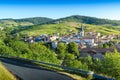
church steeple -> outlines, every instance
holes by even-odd
[[[83,26],[81,23],[81,31],[84,31]]]
[[[82,23],[81,25],[80,32],[80,36],[83,37],[84,37],[84,29]]]

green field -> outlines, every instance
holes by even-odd
[[[120,33],[120,26],[105,26],[95,25],[91,25],[87,24],[86,27],[86,31],[92,31],[99,32],[104,35],[111,34],[115,34],[119,35]]]
[[[34,26],[30,29],[23,30],[18,33],[22,34],[26,34],[30,36],[34,36],[44,34],[50,34],[57,33],[64,34],[68,34],[72,33],[70,32],[72,29],[72,32],[78,32],[81,24],[76,22],[65,22],[67,23],[52,24],[47,24]],[[97,25],[88,24],[84,24],[85,30],[87,32],[92,32],[90,31],[99,32],[104,35],[109,34],[118,34],[116,35],[120,34],[119,30],[120,32],[120,26],[113,26],[115,27],[111,26],[107,26]]]
[[[79,31],[77,29],[79,26],[79,24],[71,25],[73,26],[69,25],[68,26],[69,22],[68,24],[66,23],[61,23],[59,24],[48,24],[33,26],[33,28],[31,29],[24,30],[19,33],[24,34],[26,34],[30,36],[32,36],[44,34],[51,34],[55,33],[66,34],[70,33],[70,29],[71,30],[75,32]],[[77,25],[77,26],[76,27],[76,25]]]

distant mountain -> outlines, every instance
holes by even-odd
[[[50,22],[52,23],[65,22],[76,22],[88,24],[101,25],[109,25],[116,26],[120,25],[120,21],[119,20],[115,20],[103,19],[94,17],[82,16],[78,15],[75,15],[71,16],[59,19],[58,19]]]
[[[120,25],[120,21],[119,20],[115,20],[103,19],[94,17],[82,16],[78,15],[74,15],[72,16],[71,16],[63,18],[58,19],[54,19],[43,17],[36,17],[30,18],[16,19],[10,19],[12,18],[6,19],[0,19],[0,27],[1,25],[4,26],[29,26],[33,25],[46,24],[51,24],[55,23],[53,24],[58,23],[71,22],[75,22],[87,24],[99,25],[103,25],[116,26]]]
[[[53,20],[53,19],[42,17],[32,17],[34,18],[30,18],[18,19],[14,19],[15,22],[29,22],[35,24],[35,25],[45,23]]]
[[[7,27],[21,26],[28,26],[42,24],[48,22],[53,20],[53,19],[42,17],[34,17],[32,18],[17,19],[13,19],[9,18],[10,19],[0,19],[0,26]]]

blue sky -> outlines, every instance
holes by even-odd
[[[120,20],[120,0],[0,0],[0,18],[18,18],[35,17],[47,17],[57,19],[55,18],[60,18],[72,15],[80,15],[96,17],[100,18],[115,19]]]

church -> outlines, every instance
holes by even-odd
[[[84,37],[85,34],[84,29],[82,23],[81,25],[80,32],[78,33],[80,37]]]

